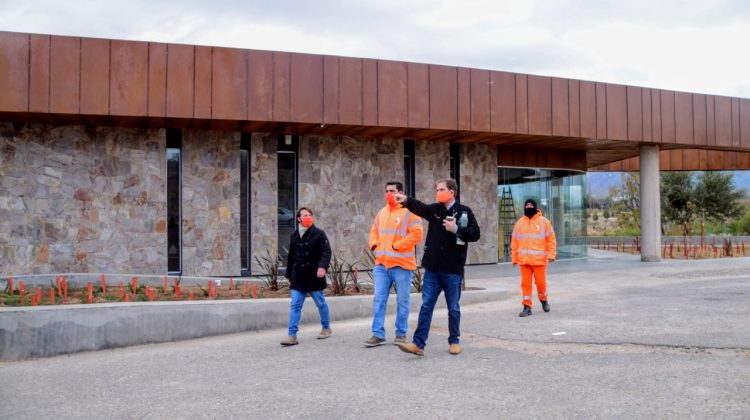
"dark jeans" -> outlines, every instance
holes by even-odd
[[[460,307],[459,302],[461,294],[461,284],[462,276],[458,274],[438,273],[426,270],[424,275],[422,293],[422,304],[419,315],[418,324],[413,337],[413,342],[420,348],[424,349],[428,337],[434,308],[441,291],[444,293],[448,311],[449,338],[448,339],[449,344],[458,344],[460,333]]]

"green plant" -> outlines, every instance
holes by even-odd
[[[366,247],[365,249],[363,266],[368,275],[371,284],[374,284],[374,280],[373,269],[375,265],[375,258],[374,254],[370,248]]]
[[[356,293],[360,293],[360,287],[358,277],[359,271],[356,263],[353,264],[347,263],[347,273],[346,284],[352,284],[352,288]]]
[[[333,254],[328,272],[327,274],[331,284],[331,291],[333,295],[346,295],[347,277],[344,272],[344,267],[346,263],[338,258],[336,254]]]
[[[263,274],[259,275],[259,276],[270,290],[275,291],[279,290],[280,281],[280,267],[283,266],[284,262],[280,255],[276,252],[266,251],[265,255],[253,257],[260,268]]]

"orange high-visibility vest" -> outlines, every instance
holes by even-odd
[[[511,255],[512,263],[523,265],[547,265],[548,261],[556,259],[556,237],[552,226],[548,219],[543,217],[540,209],[537,214],[531,218],[523,216],[517,221],[513,230],[511,244]]]
[[[407,270],[416,270],[416,245],[422,240],[423,230],[421,218],[402,207],[395,207],[385,206],[377,214],[370,229],[369,246],[371,250],[375,246],[373,252],[376,264],[381,264],[387,268],[391,268],[397,266]]]

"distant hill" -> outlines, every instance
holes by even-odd
[[[589,172],[587,175],[587,183],[590,197],[606,197],[611,186],[620,186],[621,172]],[[734,181],[736,186],[745,190],[746,197],[750,198],[750,171],[732,171],[734,174]]]

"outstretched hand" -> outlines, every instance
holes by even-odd
[[[402,204],[407,200],[407,196],[403,194],[397,193],[395,195],[394,193],[394,198],[397,203]]]
[[[326,269],[324,268],[318,268],[317,272],[317,276],[318,278],[322,278],[326,276]]]

